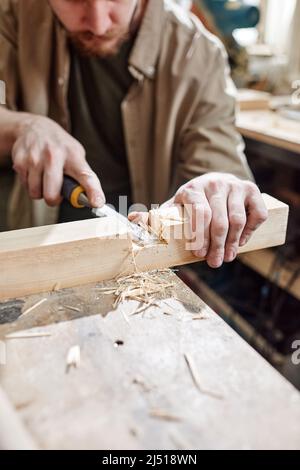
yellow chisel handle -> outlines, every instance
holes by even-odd
[[[82,208],[86,206],[79,201],[80,197],[82,194],[86,195],[84,188],[76,181],[72,178],[68,176],[64,176],[62,191],[62,195],[65,199],[69,201],[71,205],[75,208]]]

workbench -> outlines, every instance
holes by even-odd
[[[138,307],[138,301],[126,301],[113,310],[113,295],[106,295],[104,289],[116,282],[111,281],[33,295],[0,303],[0,337],[6,346],[6,365],[0,365],[1,398],[9,408],[6,416],[14,414],[14,419],[4,420],[5,410],[0,405],[0,447],[34,447],[44,449],[285,449],[300,449],[300,393],[290,384],[171,272],[162,271],[157,275],[175,286],[148,309],[132,315]],[[77,344],[80,348],[81,359],[77,367],[66,367],[66,357],[69,349]],[[28,338],[4,339],[7,334],[18,334]]]
[[[279,114],[270,110],[253,110],[249,111],[242,111],[237,114],[237,127],[240,133],[246,138],[254,140],[261,143],[270,145],[277,148],[299,154],[300,152],[300,122],[283,117]]]
[[[258,159],[280,164],[284,165],[291,173],[300,170],[300,122],[289,119],[271,110],[260,110],[240,111],[237,116],[237,127],[239,131],[245,139],[248,159],[251,166],[251,156],[255,155]],[[256,271],[264,277],[269,278],[280,287],[286,290],[297,299],[300,299],[300,279],[296,279],[291,289],[288,287],[289,281],[299,260],[295,260],[293,269],[285,267],[281,271],[281,277],[277,280],[272,278],[272,268],[276,251],[269,249],[265,249],[241,255],[239,258],[244,264]],[[283,172],[279,172],[277,190],[280,191],[280,186],[289,185]],[[283,198],[284,194],[279,192],[275,196]],[[291,203],[287,199],[286,203]],[[266,188],[260,188],[262,191]]]

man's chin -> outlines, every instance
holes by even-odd
[[[128,35],[123,35],[122,37],[111,39],[98,39],[86,40],[77,35],[72,35],[71,33],[70,38],[75,47],[82,55],[89,56],[95,56],[99,57],[104,58],[116,55],[119,51],[123,43],[128,39]]]

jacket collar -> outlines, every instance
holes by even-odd
[[[148,0],[148,4],[145,11],[135,42],[128,61],[129,70],[133,77],[139,81],[146,77],[150,79],[155,78],[157,61],[160,49],[161,36],[164,18],[164,0]],[[51,9],[51,14],[58,28],[63,48],[66,44],[66,34],[64,29],[54,16]]]
[[[155,78],[157,61],[160,49],[161,36],[164,16],[164,0],[148,0],[148,4],[134,45],[129,60],[129,69],[133,76],[138,80],[142,80],[144,76],[150,79]]]

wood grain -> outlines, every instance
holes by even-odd
[[[112,279],[119,275],[133,273],[137,271],[144,272],[149,270],[176,266],[200,261],[192,253],[186,238],[189,223],[181,208],[173,208],[171,212],[171,219],[165,209],[150,213],[150,222],[155,231],[159,231],[167,243],[155,243],[140,247],[132,242],[127,225],[121,223],[118,218],[110,217],[10,232],[0,234],[0,264],[5,267],[0,272],[0,299],[8,299],[35,293],[80,285],[100,281]],[[285,240],[288,215],[288,206],[267,195],[263,195],[269,214],[268,219],[254,234],[247,244],[238,250],[240,254],[246,252],[283,244]]]
[[[90,285],[47,294],[49,301],[24,318],[20,317],[10,329],[22,328],[23,332],[48,332],[52,336],[41,338],[7,340],[7,365],[1,368],[0,382],[20,418],[41,449],[299,449],[300,421],[300,393],[263,359],[174,275],[161,274],[163,279],[175,282],[174,295],[159,301],[159,307],[150,307],[144,314],[129,316],[137,307],[139,302],[125,302],[115,310],[110,307],[102,316],[103,304],[112,303],[112,298],[99,293],[99,288],[107,284]],[[80,345],[81,362],[78,368],[66,372],[65,363],[67,351],[74,345]],[[69,310],[70,319],[62,317],[64,303],[79,307],[82,316],[70,318],[77,313]],[[192,362],[199,386],[195,385],[185,359],[186,354]],[[43,294],[23,299],[26,308],[43,298]],[[0,338],[8,332],[8,325],[0,325]],[[130,319],[128,324],[123,313]]]

